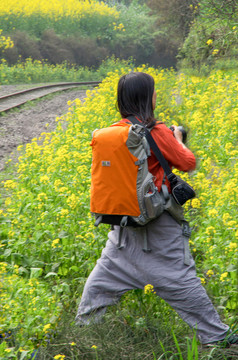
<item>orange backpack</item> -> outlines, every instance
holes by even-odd
[[[92,148],[91,193],[90,208],[96,219],[95,225],[102,223],[124,226],[141,226],[145,225],[151,220],[159,216],[164,210],[164,198],[158,191],[153,180],[153,175],[149,172],[148,167],[147,159],[150,155],[150,147],[146,139],[143,126],[137,124],[133,125],[129,123],[119,122],[107,128],[94,131],[91,144]]]

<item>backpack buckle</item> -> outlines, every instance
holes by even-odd
[[[96,222],[95,220],[94,226],[96,227],[101,223],[103,218],[101,214],[100,216],[97,216],[96,218]]]
[[[190,238],[191,234],[191,229],[186,221],[183,221],[182,226],[182,233],[185,237]]]

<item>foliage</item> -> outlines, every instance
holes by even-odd
[[[2,355],[5,354],[6,358],[12,358],[15,353],[15,340],[17,336],[18,349],[19,353],[25,356],[30,353],[41,344],[47,343],[54,332],[54,328],[57,324],[62,308],[62,303],[56,291],[53,290],[47,282],[39,279],[42,269],[36,268],[31,268],[31,276],[28,280],[18,275],[25,270],[16,265],[12,266],[1,261],[0,266],[0,291],[1,309],[2,313],[0,316],[0,334],[2,339],[5,340],[0,347],[0,358],[3,359]]]
[[[237,172],[238,168],[236,163],[237,155],[236,143],[237,139],[237,88],[232,78],[237,76],[236,72],[230,75],[214,71],[209,78],[203,79],[194,77],[189,79],[182,75],[178,79],[177,87],[184,100],[180,107],[176,106],[178,119],[189,127],[192,136],[191,145],[199,160],[198,167],[193,176],[194,184],[199,194],[199,199],[191,200],[191,207],[187,215],[191,217],[196,230],[192,238],[197,261],[201,261],[203,272],[202,282],[208,283],[208,289],[212,289],[213,296],[219,298],[220,305],[235,310],[237,299],[234,292],[234,287],[237,283],[237,279],[234,261],[237,255],[237,219],[235,207],[237,194],[234,185],[237,180]],[[229,290],[218,286],[219,282],[225,284],[229,283],[233,284]],[[184,113],[185,108],[190,111]]]
[[[29,57],[24,63],[20,62],[13,66],[9,66],[3,59],[0,65],[0,83],[2,84],[37,83],[47,82],[76,81],[99,81],[106,76],[109,71],[114,71],[117,67],[129,65],[131,61],[125,61],[114,58],[116,57],[111,57],[101,62],[100,66],[97,70],[93,70],[86,67],[75,67],[73,66],[69,67],[67,63],[53,65],[43,61],[36,60],[34,61]]]
[[[10,37],[5,37],[7,36],[2,35],[2,31],[0,28],[0,49],[6,50],[5,49],[11,48],[15,45],[14,44],[11,39]]]
[[[227,60],[237,58],[238,52],[238,29],[237,25],[238,19],[238,2],[231,0],[227,1],[219,0],[204,0],[200,2],[199,13],[191,28],[189,35],[185,41],[178,58],[181,60],[180,66],[185,67],[193,67],[199,69],[207,65],[211,68],[222,59]]]
[[[45,0],[38,0],[34,2],[30,2],[26,0],[21,0],[16,3],[14,0],[2,0],[0,6],[0,16],[2,27],[6,32],[11,32],[16,29],[25,31],[33,36],[40,37],[43,32],[47,29],[53,29],[60,34],[75,34],[81,31],[84,34],[97,36],[97,32],[106,37],[111,36],[114,30],[114,26],[113,21],[117,22],[119,14],[115,7],[110,7],[105,3],[93,0],[81,0],[83,1],[72,0],[66,3],[62,0],[58,0],[53,2],[49,2]]]
[[[150,61],[150,57],[154,52],[154,39],[162,32],[160,32],[154,28],[156,17],[150,14],[149,8],[145,5],[141,6],[134,0],[129,6],[127,6],[121,3],[117,7],[120,12],[120,19],[124,26],[123,31],[118,32],[117,36],[113,45],[115,49],[114,48],[114,53],[116,57],[125,58],[132,56],[136,59],[137,64],[145,63]]]
[[[104,127],[118,120],[119,116],[115,106],[117,82],[120,76],[132,69],[128,64],[121,68],[113,69],[98,88],[88,92],[84,104],[77,100],[69,105],[68,113],[61,118],[57,118],[58,127],[53,133],[42,133],[40,139],[34,139],[25,148],[19,147],[20,158],[16,166],[16,174],[2,182],[2,194],[0,200],[0,218],[1,223],[0,238],[0,259],[7,267],[7,273],[3,272],[1,276],[7,279],[7,292],[11,290],[11,276],[17,276],[14,281],[13,305],[16,301],[19,306],[11,306],[9,296],[3,296],[2,305],[9,313],[4,314],[2,332],[7,333],[9,324],[5,318],[14,319],[19,325],[26,337],[24,351],[32,351],[36,343],[41,343],[40,330],[45,324],[41,318],[35,320],[30,307],[25,308],[24,320],[18,310],[25,301],[27,292],[34,278],[40,283],[36,290],[40,299],[36,311],[43,319],[55,317],[50,327],[54,330],[63,308],[52,308],[46,297],[46,293],[53,297],[54,301],[69,307],[70,312],[75,313],[75,303],[81,292],[86,278],[95,265],[107,238],[108,226],[102,226],[95,230],[89,209],[91,152],[90,147],[91,134],[94,129]],[[199,197],[186,204],[186,216],[190,221],[194,229],[191,241],[191,248],[197,264],[198,275],[230,325],[234,325],[237,302],[236,290],[237,284],[236,270],[237,256],[237,183],[238,179],[237,152],[237,73],[214,72],[207,78],[190,77],[183,74],[177,75],[172,71],[154,70],[143,65],[136,70],[151,73],[155,80],[157,95],[156,117],[169,125],[179,123],[189,128],[189,146],[195,152],[198,162],[197,170],[190,174],[180,174],[193,185]],[[176,336],[179,322],[176,314],[165,303],[158,303],[147,286],[147,294],[135,293],[126,295],[122,302],[122,330],[126,332],[127,341],[139,330],[142,342],[152,338],[159,319],[169,326],[173,323]],[[19,353],[22,340],[21,333],[17,331],[8,356],[7,338],[2,344],[0,350],[8,358],[14,353]],[[90,336],[83,346],[86,355],[95,344]],[[148,334],[147,320],[142,317],[148,307],[148,321],[153,321]],[[178,353],[174,338],[170,336],[174,351]],[[29,329],[29,322],[32,317],[34,321]],[[125,330],[124,321],[129,325]],[[14,274],[14,269],[18,269],[18,274]],[[161,354],[161,348],[155,352]],[[188,351],[187,342],[184,347]]]
[[[149,9],[145,4],[140,6],[136,0],[129,5],[117,4],[117,9],[113,4],[109,5],[95,0],[73,1],[67,2],[60,0],[50,3],[45,0],[37,0],[32,7],[27,0],[21,0],[15,7],[15,2],[3,0],[0,6],[0,22],[5,32],[11,34],[14,40],[15,47],[4,53],[4,58],[11,64],[15,64],[20,54],[22,61],[31,56],[34,60],[47,60],[52,64],[59,64],[65,61],[72,65],[93,66],[98,67],[100,62],[108,56],[114,55],[123,59],[127,59],[133,56],[138,63],[150,61],[150,56],[155,52],[153,46],[156,33],[154,26],[155,18],[149,14]]]
[[[167,34],[168,42],[171,37],[181,44],[189,33],[190,26],[196,14],[198,7],[198,0],[174,0],[170,1],[162,0],[148,0],[148,6],[158,15],[157,22],[157,26],[161,29],[162,27],[163,32]]]

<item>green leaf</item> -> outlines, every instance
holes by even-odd
[[[51,276],[57,276],[58,274],[54,272],[50,272],[44,277],[47,278]]]
[[[43,271],[43,269],[41,268],[31,268],[30,278],[36,278],[40,277]]]
[[[25,358],[29,353],[30,352],[25,350],[21,352],[20,360],[26,359]]]

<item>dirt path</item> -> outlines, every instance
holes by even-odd
[[[46,131],[48,132],[53,131],[56,126],[55,118],[68,112],[68,107],[67,102],[76,98],[80,98],[82,100],[85,98],[86,90],[75,90],[75,89],[55,94],[53,98],[48,99],[44,98],[33,106],[29,106],[29,108],[19,109],[10,113],[6,113],[4,116],[0,116],[0,172],[6,167],[6,162],[11,156],[19,145],[29,143],[32,138],[39,137],[42,132]],[[19,90],[19,86],[10,86],[0,86],[0,96],[17,91]]]

